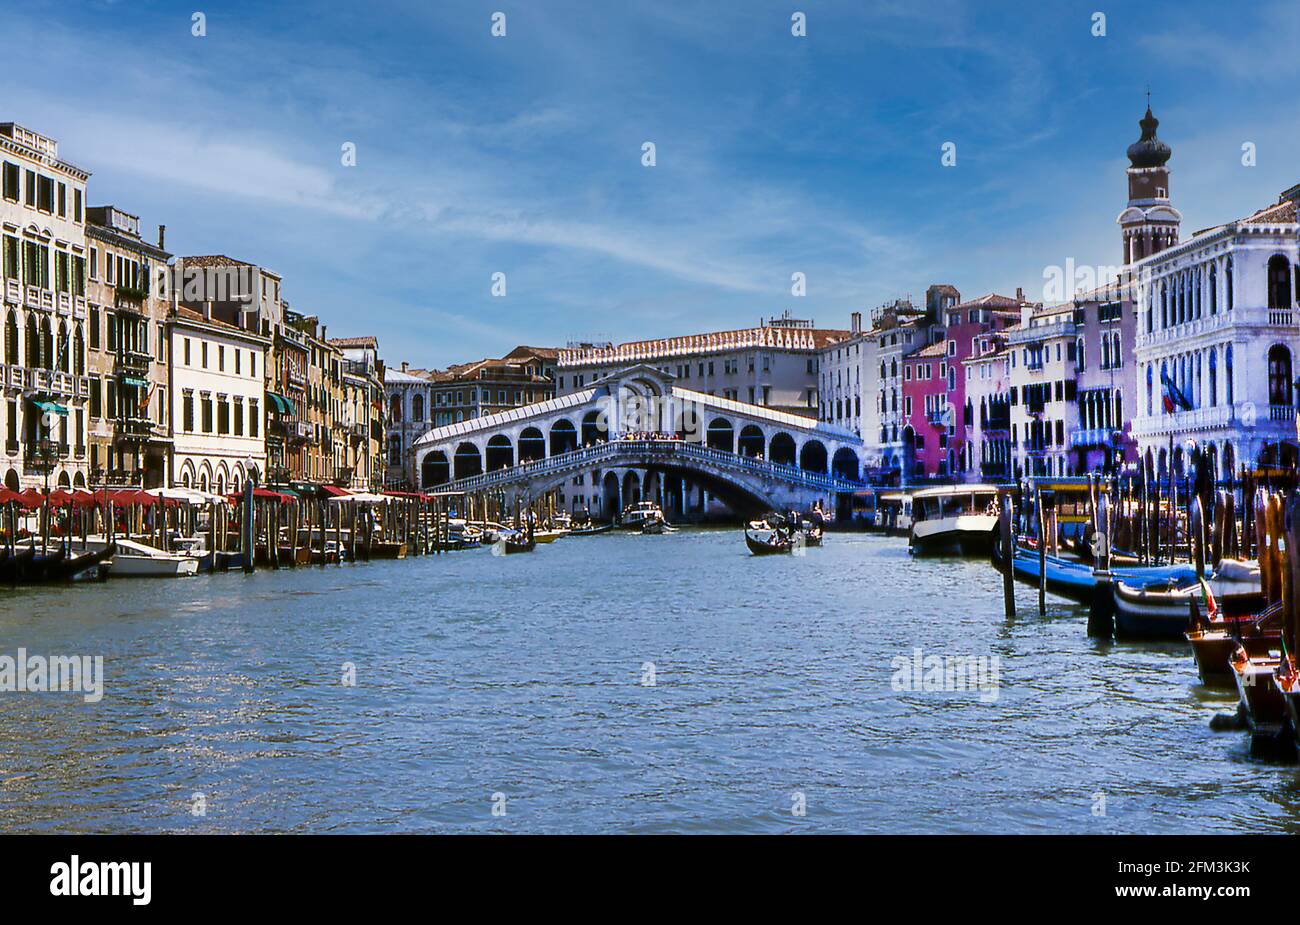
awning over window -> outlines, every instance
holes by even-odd
[[[56,414],[62,416],[67,416],[69,412],[67,407],[52,401],[37,400],[33,399],[31,402],[33,406],[43,412]]]
[[[121,381],[126,385],[127,385],[139,388],[148,388],[150,384],[146,381],[135,377],[127,376],[122,376]]]
[[[285,397],[273,392],[268,391],[266,394],[272,411],[276,413],[290,415],[294,414],[294,408],[292,403]]]

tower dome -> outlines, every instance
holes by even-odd
[[[1148,105],[1145,115],[1139,124],[1142,130],[1141,138],[1127,148],[1127,155],[1133,168],[1163,167],[1172,155],[1171,148],[1157,137],[1156,132],[1159,122]]]

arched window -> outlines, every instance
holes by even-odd
[[[1167,280],[1161,280],[1161,325],[1162,329],[1170,327],[1168,285]]]
[[[417,393],[413,396],[412,403],[412,419],[417,422],[423,422],[425,419],[424,406],[424,400],[423,395]]]
[[[1273,406],[1289,407],[1292,403],[1292,381],[1291,372],[1292,368],[1290,350],[1282,344],[1275,344],[1268,351],[1268,369],[1269,403]]]
[[[1217,383],[1217,348],[1212,347],[1210,350],[1208,363],[1209,371],[1209,403],[1211,407],[1216,407],[1218,402]]]
[[[1085,341],[1083,337],[1078,337],[1076,345],[1076,371],[1084,371],[1086,366]],[[1105,348],[1103,343],[1103,369],[1105,366]]]
[[[1148,363],[1146,370],[1146,413],[1148,417],[1153,415],[1153,367]]]
[[[1209,276],[1210,314],[1213,315],[1217,314],[1218,302],[1218,289],[1217,266],[1211,265]]]
[[[1233,347],[1229,343],[1226,348],[1225,359],[1225,402],[1230,405],[1235,402],[1234,372],[1233,361]]]
[[[1291,271],[1289,263],[1286,257],[1280,254],[1272,256],[1268,262],[1267,285],[1268,309],[1278,311],[1289,311],[1292,307],[1291,280]]]
[[[4,350],[5,362],[10,365],[19,365],[18,327],[16,317],[16,312],[10,311],[7,315],[4,334]]]
[[[1234,307],[1234,287],[1233,280],[1234,274],[1233,265],[1233,261],[1230,256],[1226,261],[1225,276],[1225,309],[1230,312]]]
[[[400,394],[393,394],[390,400],[390,421],[394,423],[399,423],[403,421],[402,410],[402,402]]]

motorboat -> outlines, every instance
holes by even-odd
[[[110,541],[116,546],[112,556],[112,577],[184,577],[196,575],[199,569],[199,558],[182,552],[170,553],[138,541],[120,538]],[[88,548],[104,549],[110,542],[101,537],[87,541]]]
[[[953,485],[916,490],[911,497],[912,517],[908,545],[913,555],[988,555],[992,549],[998,525],[998,487],[993,485]]]
[[[654,501],[641,501],[635,504],[625,507],[620,518],[620,525],[625,529],[640,529],[647,519],[657,518],[662,520],[664,515],[659,506]]]

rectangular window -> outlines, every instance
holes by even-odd
[[[43,175],[38,175],[37,209],[49,213],[54,213],[55,197],[54,180]]]
[[[255,438],[259,436],[260,423],[259,404],[256,399],[249,399],[249,436]]]
[[[191,345],[190,338],[186,337],[183,341],[183,365],[189,366],[191,363]]]
[[[89,414],[92,419],[99,419],[102,415],[102,396],[101,392],[102,388],[100,377],[91,377],[90,382],[89,409]]]
[[[81,297],[85,297],[86,277],[86,271],[85,258],[81,256],[73,256],[72,261],[72,291],[74,296]]]
[[[116,315],[110,312],[106,313],[107,329],[107,346],[109,351],[116,351],[118,346],[118,327]]]
[[[59,182],[57,188],[57,214],[61,217],[66,217],[67,211],[67,187],[65,183]]]
[[[224,435],[230,433],[230,406],[226,396],[218,396],[217,403],[217,433]]]
[[[37,176],[34,170],[25,170],[25,204],[29,207],[35,207],[37,194]]]
[[[234,355],[235,367],[234,371],[236,375],[241,375],[241,351],[235,348]]]
[[[183,421],[183,430],[186,432],[194,432],[194,397],[192,392],[187,390],[183,395],[182,409]]]
[[[100,345],[100,311],[98,307],[92,307],[89,312],[89,344],[91,349],[99,350]]]
[[[213,401],[210,396],[204,395],[201,399],[202,429],[203,433],[212,433],[213,429]]]
[[[255,352],[250,350],[250,377],[256,377],[257,373],[257,364],[256,362],[257,356]]]
[[[224,345],[218,345],[218,367],[219,371],[224,371],[225,367],[225,356]]]
[[[166,342],[165,327],[163,323],[159,322],[156,327],[157,329],[157,360],[161,363],[166,361]]]
[[[3,271],[5,278],[19,280],[19,239],[6,235],[3,240]]]
[[[244,410],[244,401],[242,397],[237,397],[234,401],[234,434],[237,436],[243,436]]]
[[[208,365],[208,344],[206,341],[201,344],[201,366],[206,369]]]
[[[76,223],[81,223],[83,219],[82,210],[83,212],[83,193],[80,188],[75,189],[73,198],[74,202],[74,211],[73,218]]]
[[[10,201],[17,202],[20,197],[20,168],[16,163],[5,162],[3,166],[3,197]]]

